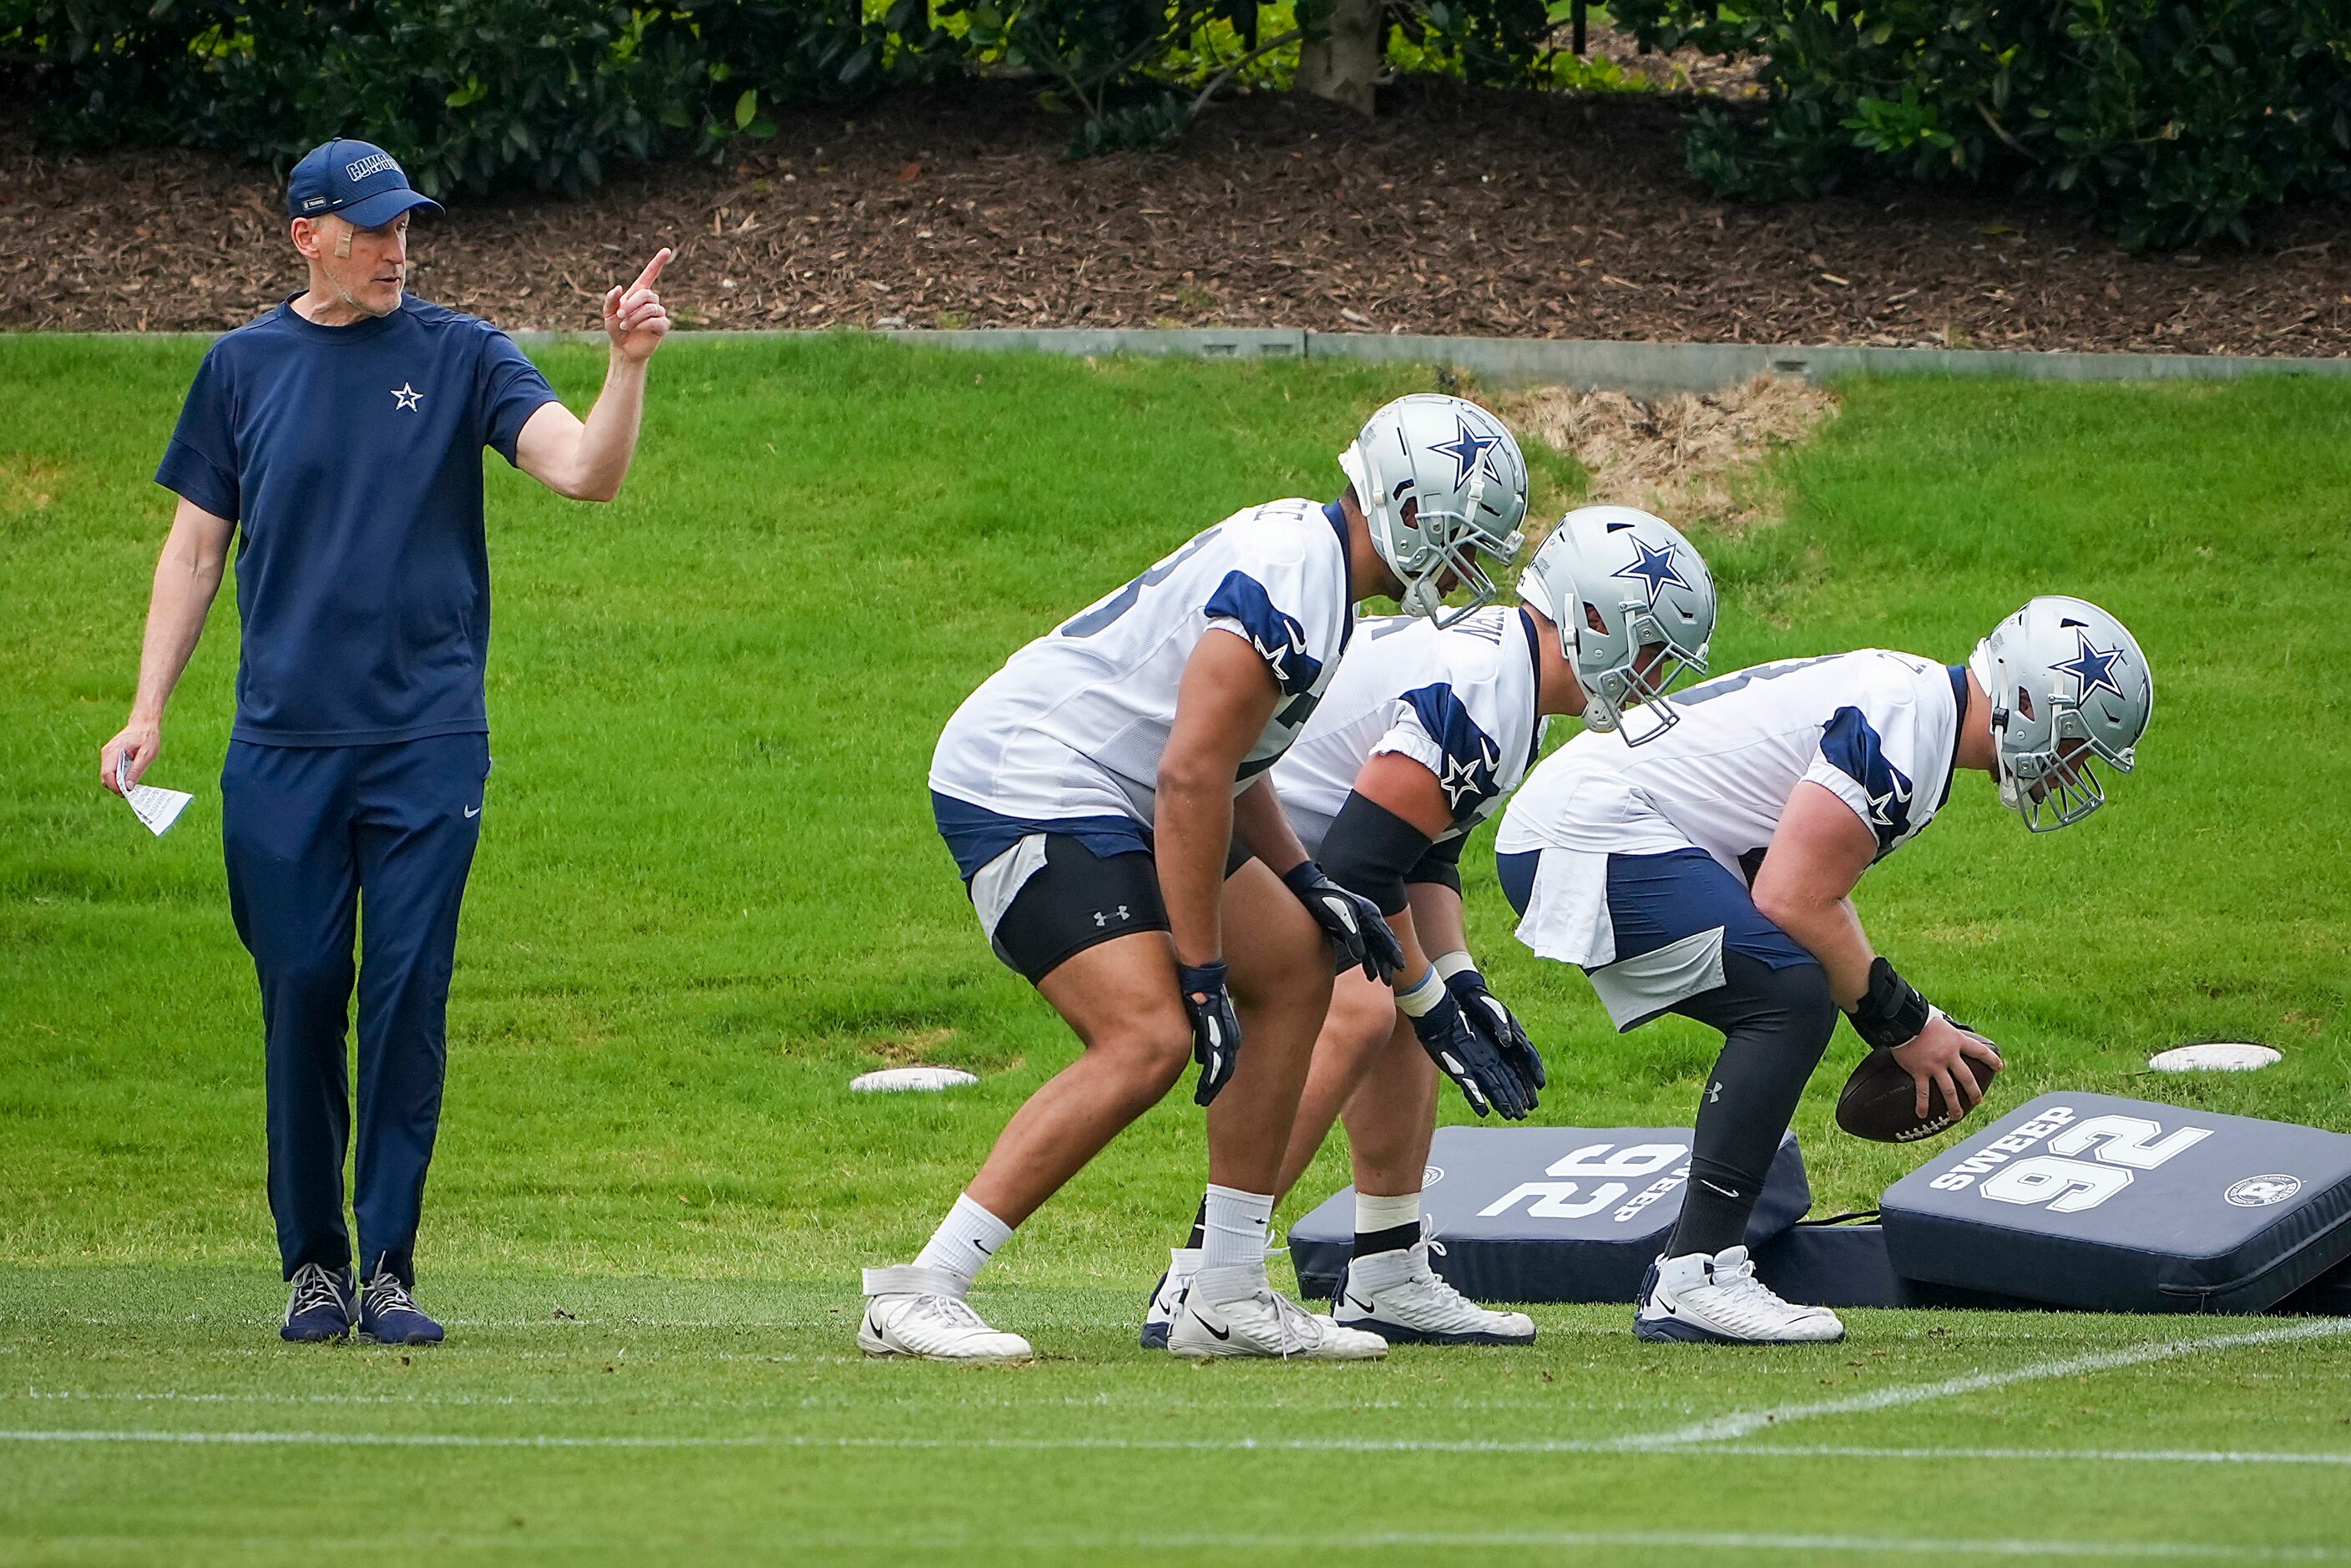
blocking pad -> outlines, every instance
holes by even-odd
[[[1687,1129],[1633,1128],[1588,1129],[1449,1126],[1437,1130],[1425,1178],[1423,1207],[1445,1251],[1430,1259],[1436,1272],[1472,1299],[1487,1301],[1630,1302],[1677,1220],[1688,1172],[1691,1135]],[[1334,1291],[1353,1249],[1354,1190],[1350,1186],[1292,1226],[1288,1239],[1301,1296],[1327,1298]],[[1788,1228],[1810,1208],[1810,1188],[1793,1134],[1783,1134],[1750,1226],[1750,1245],[1760,1245]]]
[[[2086,1093],[2046,1093],[1943,1153],[1886,1190],[1882,1204],[1885,1236],[1894,1270],[1906,1278],[2094,1311],[2260,1312],[2351,1257],[2351,1136],[2295,1125]]]

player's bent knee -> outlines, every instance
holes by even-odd
[[[1801,963],[1766,971],[1769,977],[1765,996],[1780,1027],[1774,1031],[1790,1049],[1808,1053],[1811,1061],[1817,1062],[1834,1035],[1841,1012],[1834,1001],[1824,969],[1815,963]]]
[[[1126,1075],[1137,1112],[1155,1104],[1169,1092],[1193,1061],[1189,1024],[1179,1012],[1170,1019],[1155,1019],[1133,1032],[1122,1044],[1121,1055],[1129,1068]]]

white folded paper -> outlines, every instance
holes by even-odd
[[[141,823],[156,836],[161,836],[172,826],[193,799],[193,794],[143,784],[136,784],[127,789],[124,798]]]

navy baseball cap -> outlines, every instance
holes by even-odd
[[[413,189],[397,162],[381,148],[361,141],[337,138],[312,150],[297,163],[288,178],[287,201],[289,217],[317,217],[335,213],[360,228],[375,228],[414,208],[438,214],[441,205]]]

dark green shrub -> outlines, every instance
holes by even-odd
[[[1815,193],[1865,170],[1917,179],[2076,193],[2096,206],[2128,247],[2249,237],[2252,219],[2281,201],[2351,189],[2351,7],[2342,0],[1743,0],[1736,9],[1685,0],[1614,0],[1613,14],[1650,46],[1760,58],[1766,94],[1760,117],[1702,110],[1691,124],[1687,151],[1692,173],[1729,195],[1763,197]]]
[[[286,167],[310,145],[341,133],[395,147],[413,182],[434,194],[521,183],[575,191],[601,181],[608,162],[774,132],[765,110],[781,101],[854,99],[918,75],[954,44],[930,26],[921,0],[900,0],[885,16],[868,20],[857,0],[679,0],[651,9],[595,0],[330,0],[241,6],[216,0],[12,0],[0,16],[0,49],[34,57],[47,131],[70,144],[175,141],[208,146]]]

